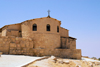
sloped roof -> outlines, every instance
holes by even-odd
[[[1,32],[3,28],[11,25],[15,25],[25,23],[23,22],[29,21],[41,19],[50,18],[57,21],[61,24],[61,21],[58,20],[54,18],[48,17],[44,17],[40,18],[37,18],[24,21],[20,23],[14,24],[6,25],[1,28],[0,29]]]
[[[20,23],[16,23],[18,24],[14,24],[6,25],[1,28],[0,29],[2,32],[2,29],[8,26],[15,25],[22,24]]]
[[[68,36],[70,37],[68,38],[75,39],[76,39],[76,38]]]
[[[61,28],[69,31],[69,30],[62,27]]]
[[[50,18],[57,21],[61,24],[61,21],[58,20],[54,18],[48,17],[43,17],[41,18],[37,18],[28,20],[21,22],[23,23],[27,21],[29,21],[41,19]]]

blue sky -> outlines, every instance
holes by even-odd
[[[51,12],[50,11],[50,16],[57,19],[61,21],[61,26],[69,30],[69,35],[73,37],[77,38],[76,44],[77,48],[78,49],[82,49],[82,55],[84,56],[95,57],[99,58],[100,56],[100,52],[99,54],[100,48],[100,0],[0,0],[0,27],[3,27],[5,25],[19,23],[24,21],[27,20],[35,18],[47,17],[48,13],[47,12],[48,8]]]

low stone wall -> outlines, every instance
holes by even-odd
[[[81,49],[57,49],[56,48],[55,53],[54,55],[60,57],[70,58],[75,59],[81,59]]]
[[[53,55],[59,57],[72,58],[77,59],[81,59],[81,49],[60,49],[48,48],[50,49],[46,48],[42,48],[38,47],[39,48],[34,48],[34,41],[31,39],[26,39],[17,37],[13,37],[9,36],[11,37],[0,37],[0,52],[3,52],[3,54],[12,54],[17,55],[15,54],[19,55],[23,55],[38,56],[49,56]]]
[[[33,52],[35,56],[49,56],[53,55],[57,57],[68,58],[77,59],[81,59],[81,49],[33,49]]]
[[[32,39],[27,39],[15,37],[0,37],[0,51],[4,53],[5,54],[21,54],[28,55],[32,55],[33,53],[32,54],[30,50],[33,49],[34,45],[33,47],[33,43]]]

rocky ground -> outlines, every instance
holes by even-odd
[[[82,57],[82,60],[68,59],[57,58],[53,56],[51,56],[51,57],[38,60],[35,61],[25,66],[26,67],[100,67],[100,61],[91,59],[90,58],[86,58]]]
[[[17,55],[1,55],[0,60],[0,67],[100,67],[100,61],[91,59],[89,58],[82,57],[82,59],[80,60],[72,59],[58,58],[53,56],[49,57],[51,56],[47,57],[48,56],[42,57],[31,56]]]

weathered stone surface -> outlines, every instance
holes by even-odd
[[[58,60],[57,59],[55,56],[51,56],[50,59],[54,60]]]
[[[7,25],[0,29],[0,51],[1,51],[6,54],[6,53],[15,54],[23,54],[27,55],[44,56],[51,56],[51,57],[51,59],[56,61],[56,58],[54,56],[61,57],[66,58],[81,59],[81,51],[80,49],[76,49],[76,39],[72,37],[69,37],[69,33],[68,35],[69,30],[65,29],[61,27],[60,28],[61,21],[55,20],[56,19],[49,17],[51,18],[46,17],[44,18],[40,18],[33,20],[32,19],[30,23],[30,20],[22,22],[22,23],[17,24]],[[33,25],[36,24],[37,26],[37,30],[35,31],[33,31]],[[50,25],[50,31],[47,31],[47,25]],[[67,63],[69,62],[64,62]],[[59,27],[59,31],[58,29]],[[52,56],[50,55],[54,55]]]
[[[63,60],[56,61],[59,63],[62,64],[64,63]]]
[[[66,63],[64,64],[69,64],[71,62],[67,60],[62,62]]]
[[[75,67],[82,67],[80,65],[76,65]]]
[[[10,43],[10,47],[12,48],[17,46],[16,45],[15,43]]]
[[[52,57],[48,58],[49,63],[50,61],[56,63],[57,59],[55,56],[50,56]]]

